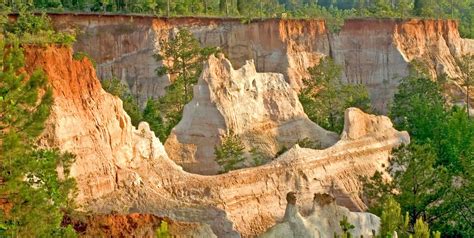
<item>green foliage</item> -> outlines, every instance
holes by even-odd
[[[311,138],[306,137],[306,138],[299,140],[298,140],[296,144],[298,144],[300,147],[305,148],[315,149],[318,150],[322,148],[321,143],[310,139]]]
[[[458,59],[457,58],[457,63],[460,69],[460,75],[458,79],[462,84],[460,85],[466,88],[466,110],[469,110],[470,106],[470,91],[473,86],[474,88],[474,54],[470,54],[472,55],[466,55]]]
[[[118,97],[122,100],[124,109],[130,117],[133,125],[137,127],[139,122],[142,120],[142,114],[140,109],[138,103],[137,99],[131,94],[127,86],[123,84],[120,80],[116,78],[104,80],[101,83],[104,90],[113,95]]]
[[[414,229],[415,222],[422,217],[434,230],[440,231],[443,235],[453,237],[470,237],[474,236],[473,221],[474,199],[471,195],[474,191],[473,181],[474,141],[474,121],[468,118],[466,111],[460,108],[447,106],[441,92],[441,87],[424,76],[423,71],[412,71],[407,78],[403,79],[394,100],[390,115],[397,129],[406,130],[410,133],[412,142],[409,146],[404,146],[395,152],[388,171],[392,175],[393,181],[384,181],[380,175],[371,178],[365,190],[371,210],[379,212],[384,209],[377,205],[388,196],[393,196],[400,205],[402,212],[408,212],[410,217],[410,229]],[[423,232],[424,236],[429,233]]]
[[[400,192],[397,196],[397,200],[401,204],[402,210],[410,213],[412,222],[422,217],[430,219],[435,219],[434,215],[438,210],[443,208],[439,206],[439,201],[445,194],[450,184],[446,184],[446,181],[449,181],[446,169],[442,167],[435,167],[436,155],[432,148],[428,144],[420,145],[413,143],[407,147],[403,147],[394,154],[394,158],[392,169],[394,185]],[[404,168],[403,170],[395,169],[397,168]]]
[[[233,132],[230,132],[222,138],[220,145],[215,147],[214,153],[216,157],[216,161],[219,165],[223,167],[223,173],[233,170],[238,169],[241,165],[241,163],[245,160],[244,153],[245,147],[242,142],[239,136],[234,134]]]
[[[383,210],[380,217],[381,218],[381,222],[380,235],[383,237],[391,237],[394,232],[398,231],[400,227],[403,223],[403,218],[401,214],[401,210],[400,206],[395,200],[393,197],[388,197],[383,203]]]
[[[352,236],[350,232],[350,230],[354,229],[355,227],[354,225],[348,222],[348,220],[347,216],[343,216],[343,218],[339,223],[342,230],[343,231],[342,238],[351,238]]]
[[[63,215],[62,210],[69,208],[73,205],[69,195],[74,191],[75,183],[73,179],[69,177],[70,167],[74,160],[73,155],[52,149],[40,149],[35,146],[35,141],[44,128],[44,124],[49,115],[52,102],[52,90],[48,87],[46,77],[41,70],[37,70],[29,77],[21,70],[25,66],[23,51],[19,46],[19,42],[12,37],[8,46],[0,39],[0,164],[0,194],[2,200],[6,201],[7,205],[0,210],[0,237],[32,237],[75,236],[70,227],[64,228],[60,226]]]
[[[413,73],[411,75],[401,80],[399,87],[398,93],[395,94],[393,104],[390,113],[390,115],[397,129],[409,131],[411,137],[421,142],[425,142],[431,138],[433,138],[441,126],[442,120],[446,115],[445,108],[445,100],[441,92],[441,87],[426,76]]]
[[[157,69],[157,74],[160,76],[167,74],[171,76],[172,80],[170,85],[166,87],[166,91],[165,95],[159,98],[157,107],[161,113],[163,128],[158,131],[154,131],[159,135],[161,135],[160,139],[164,140],[169,134],[174,126],[180,121],[184,107],[192,99],[193,93],[193,87],[202,71],[203,63],[210,55],[216,53],[218,49],[206,47],[202,48],[199,43],[189,31],[185,29],[180,29],[174,38],[168,41],[162,43],[162,49],[160,54],[154,55],[158,61],[163,60],[166,64]]]
[[[249,151],[251,156],[251,158],[253,162],[253,166],[258,166],[262,165],[266,163],[270,160],[269,156],[267,155],[259,149],[254,147]]]
[[[97,64],[95,60],[88,54],[85,52],[80,51],[78,52],[74,52],[73,57],[74,60],[81,61],[85,58],[87,58],[93,65],[95,69],[97,65]]]
[[[369,212],[370,212],[376,215],[381,216],[382,212],[384,208],[384,202],[388,200],[391,196],[391,192],[392,192],[394,188],[392,184],[387,182],[384,177],[382,172],[376,171],[373,176],[369,178],[367,177],[362,177],[361,180],[364,185],[363,191],[365,202],[369,207]]]
[[[155,132],[155,135],[159,137],[162,142],[164,142],[172,129],[170,126],[163,123],[162,117],[160,113],[159,107],[159,103],[158,101],[153,99],[148,99],[147,103],[143,112],[143,120],[149,123],[150,127],[151,130]]]
[[[14,38],[19,39],[22,44],[45,45],[50,44],[55,44],[71,46],[75,41],[75,35],[70,33],[58,32],[54,30],[52,25],[51,20],[46,14],[36,15],[31,12],[21,9],[15,21],[7,22],[2,26],[3,30],[3,34],[8,38],[6,39]]]
[[[331,58],[323,58],[319,65],[309,69],[312,78],[303,80],[304,86],[300,92],[299,97],[305,112],[311,120],[326,129],[340,133],[343,129],[344,123],[344,114],[346,108],[353,107],[357,107],[366,111],[370,111],[370,102],[368,93],[366,89],[363,85],[344,84],[340,81],[341,69]]]
[[[417,218],[414,228],[414,233],[413,237],[416,238],[429,238],[430,236],[430,232],[429,225],[423,221],[423,218],[419,218],[418,220]]]
[[[155,232],[155,237],[158,238],[171,238],[168,227],[168,223],[166,221],[162,221],[160,224],[160,226]]]
[[[417,237],[430,238],[430,232],[428,223],[423,222],[423,218],[418,218],[415,223],[413,229],[409,228],[410,220],[408,212],[404,218],[401,215],[401,209],[399,203],[397,203],[393,197],[390,197],[383,202],[384,209],[381,216],[381,225],[379,237],[387,238],[391,238],[395,236],[395,234],[399,237]],[[441,236],[441,232],[433,232],[431,237],[436,238]]]

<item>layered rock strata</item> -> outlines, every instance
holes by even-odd
[[[147,123],[141,123],[137,129],[132,126],[129,116],[125,113],[120,99],[105,92],[101,86],[91,62],[87,59],[80,61],[73,60],[71,50],[67,48],[48,47],[46,48],[26,48],[25,53],[27,71],[31,72],[37,68],[43,69],[53,90],[54,102],[50,116],[40,142],[44,146],[59,148],[64,151],[70,151],[76,155],[76,160],[71,169],[71,174],[75,177],[80,191],[77,198],[79,202],[107,194],[123,186],[133,184],[140,184],[140,178],[136,172],[142,160],[153,160],[167,155],[163,146],[150,130]]]
[[[185,106],[182,120],[173,130],[165,144],[169,157],[182,166],[187,171],[202,174],[215,174],[221,170],[219,165],[215,161],[214,151],[223,136],[230,132],[239,136],[247,148],[254,148],[269,155],[273,156],[283,148],[289,148],[302,139],[308,139],[323,148],[333,145],[338,139],[338,135],[323,129],[308,119],[299,101],[297,94],[285,80],[282,74],[272,73],[257,73],[254,62],[249,60],[242,68],[235,70],[230,62],[221,55],[217,58],[212,55],[205,65],[203,72],[194,90],[193,100]]]
[[[347,208],[339,206],[335,203],[335,199],[329,194],[314,194],[313,207],[311,213],[305,217],[298,211],[297,200],[297,194],[293,192],[287,193],[287,205],[283,221],[274,226],[259,237],[264,238],[317,238],[332,237],[336,234],[343,235],[340,223],[345,217],[348,223],[355,226],[348,232],[354,237],[375,237],[380,228],[380,218],[370,213],[354,212],[350,212]]]
[[[120,100],[102,90],[91,63],[86,59],[79,61],[73,61],[71,51],[66,48],[48,47],[44,49],[26,49],[27,72],[39,67],[43,68],[53,89],[54,103],[41,143],[45,146],[57,147],[77,155],[71,174],[76,178],[79,191],[77,199],[82,208],[93,213],[117,214],[142,213],[188,222],[202,222],[210,225],[214,233],[220,237],[252,236],[263,232],[284,215],[286,192],[291,191],[301,192],[301,204],[310,204],[313,198],[308,194],[325,192],[333,195],[338,203],[356,212],[365,208],[358,196],[360,190],[359,175],[371,175],[386,164],[392,148],[409,141],[407,133],[395,131],[387,117],[368,115],[357,109],[347,109],[344,137],[334,145],[324,150],[303,149],[296,146],[271,163],[260,167],[238,170],[216,176],[204,176],[187,173],[169,159],[162,145],[149,129],[147,123],[142,123],[135,129],[124,111]],[[303,210],[312,208],[303,206]]]
[[[301,86],[301,79],[308,77],[307,68],[316,65],[321,57],[330,55],[343,67],[343,82],[364,84],[368,87],[374,107],[381,112],[385,112],[401,78],[407,75],[409,62],[416,60],[426,62],[432,75],[441,75],[445,73],[452,77],[457,76],[458,69],[454,61],[455,57],[474,52],[474,41],[460,38],[458,30],[458,22],[453,20],[423,20],[369,19],[348,19],[339,33],[329,33],[323,20],[296,20],[272,19],[257,21],[245,24],[236,19],[202,18],[159,18],[139,16],[87,15],[76,15],[58,14],[52,16],[57,26],[62,29],[78,28],[82,32],[73,48],[77,51],[85,51],[97,60],[98,75],[102,78],[116,76],[128,84],[132,91],[140,100],[143,105],[147,98],[162,95],[168,82],[168,77],[158,77],[154,71],[163,62],[156,62],[152,55],[160,50],[160,42],[173,36],[177,29],[183,27],[190,29],[203,45],[221,47],[234,66],[239,67],[243,66],[247,60],[253,59],[258,72],[273,72],[282,73],[289,84],[296,90]],[[464,94],[458,83],[453,83],[451,89],[458,93]]]

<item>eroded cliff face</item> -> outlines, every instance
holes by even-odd
[[[204,176],[187,173],[169,159],[162,145],[149,129],[147,123],[140,123],[138,130],[132,126],[129,118],[123,110],[120,100],[104,92],[101,88],[91,63],[86,60],[75,62],[69,49],[49,47],[43,49],[29,48],[25,52],[28,70],[40,67],[44,69],[53,88],[54,104],[47,128],[41,142],[43,146],[53,146],[77,155],[72,174],[78,182],[79,195],[77,199],[83,210],[98,213],[128,214],[133,213],[149,214],[187,222],[202,222],[210,225],[214,233],[221,237],[251,236],[262,233],[284,215],[286,193],[291,190],[301,193],[301,204],[311,204],[313,193],[328,193],[333,195],[338,203],[354,211],[363,210],[365,206],[358,196],[360,189],[359,175],[371,175],[385,165],[392,149],[409,141],[408,133],[395,131],[387,117],[368,115],[357,109],[348,109],[346,113],[346,123],[342,139],[332,146],[324,150],[303,149],[296,146],[271,163],[258,167],[239,170],[216,176]],[[312,208],[303,206],[303,210]]]
[[[79,29],[80,34],[74,47],[75,51],[83,51],[88,53],[98,62],[97,69],[98,74],[101,79],[109,78],[115,76],[127,84],[143,105],[149,97],[158,97],[164,93],[164,88],[168,83],[168,76],[158,77],[154,71],[163,62],[156,62],[153,57],[153,53],[160,52],[160,42],[174,36],[177,30],[182,27],[188,28],[204,46],[219,46],[235,66],[240,67],[244,65],[247,60],[254,59],[258,72],[276,72],[283,73],[291,86],[297,89],[301,86],[301,80],[308,76],[306,69],[318,63],[320,58],[329,53],[329,46],[324,21],[320,20],[303,21],[293,20],[267,20],[244,24],[236,19],[190,18],[161,18],[130,16],[59,15],[52,15],[55,25],[61,29]]]
[[[143,105],[147,98],[161,96],[168,81],[168,77],[158,77],[154,71],[161,63],[154,60],[153,53],[159,51],[161,41],[169,38],[181,27],[189,28],[204,46],[220,46],[235,67],[242,67],[247,60],[254,59],[257,72],[273,72],[282,73],[289,84],[296,90],[300,89],[302,79],[308,77],[307,68],[316,65],[321,57],[331,55],[343,68],[343,81],[351,83],[361,83],[367,85],[374,107],[385,113],[401,78],[407,75],[409,62],[416,59],[427,63],[433,75],[447,74],[452,77],[458,74],[453,58],[468,53],[474,53],[474,41],[460,38],[457,21],[447,20],[404,20],[382,19],[357,19],[347,20],[341,31],[336,34],[328,33],[323,20],[294,20],[270,19],[243,24],[239,20],[204,18],[161,18],[130,16],[53,15],[54,22],[61,29],[77,27],[83,31],[73,49],[88,52],[98,63],[98,73],[101,78],[107,78],[114,75],[128,83],[132,91],[140,100]],[[448,89],[462,95],[462,89],[454,84]]]
[[[450,20],[397,20],[383,19],[361,20],[352,19],[346,22],[339,34],[334,34],[331,39],[332,47],[332,55],[336,63],[343,67],[343,81],[350,83],[364,84],[368,88],[373,106],[381,112],[386,113],[390,102],[397,89],[400,79],[408,75],[408,64],[414,60],[422,62],[426,65],[433,77],[440,76],[444,74],[454,78],[459,75],[459,70],[454,58],[465,54],[472,53],[470,46],[471,42],[460,37],[458,30],[458,22]],[[458,91],[463,90],[458,87]]]
[[[283,148],[290,148],[300,140],[308,139],[323,148],[333,145],[338,139],[338,135],[325,130],[308,119],[298,98],[297,94],[285,80],[282,74],[274,73],[257,73],[254,62],[249,60],[242,68],[235,70],[229,60],[220,55],[218,59],[212,55],[206,63],[202,74],[194,88],[194,96],[192,101],[185,106],[182,120],[173,130],[166,142],[165,147],[169,156],[187,171],[202,174],[216,174],[222,169],[215,161],[214,148],[227,133],[231,132],[240,137],[246,148],[254,148],[272,157]]]
[[[77,200],[81,202],[85,200],[101,197],[127,184],[140,184],[140,177],[133,171],[138,168],[141,160],[154,160],[163,157],[167,157],[163,146],[150,130],[147,124],[141,124],[137,129],[131,126],[130,119],[123,109],[121,100],[105,92],[102,88],[91,63],[86,59],[79,61],[73,60],[71,50],[67,48],[48,47],[46,48],[26,48],[25,53],[27,72],[41,67],[46,74],[53,89],[54,102],[51,114],[40,142],[44,146],[59,148],[64,151],[70,151],[76,155],[76,160],[71,169],[71,173],[76,179],[79,189]]]

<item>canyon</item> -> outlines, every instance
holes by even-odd
[[[220,47],[236,69],[242,67],[247,60],[254,60],[257,71],[282,73],[289,84],[297,91],[301,87],[302,79],[309,77],[307,68],[316,65],[321,57],[330,56],[342,67],[342,80],[347,83],[364,84],[368,88],[374,109],[385,114],[401,78],[407,75],[409,63],[416,60],[426,64],[432,77],[445,74],[455,79],[460,74],[454,58],[464,55],[474,53],[474,41],[470,39],[462,39],[459,34],[457,21],[420,19],[403,20],[397,19],[347,19],[338,33],[332,33],[327,29],[324,20],[312,19],[306,20],[276,19],[256,20],[244,24],[238,19],[206,18],[183,17],[179,18],[162,18],[142,16],[101,15],[79,14],[75,15],[61,14],[51,14],[53,21],[58,29],[76,30],[79,34],[73,50],[87,52],[97,63],[97,73],[101,79],[116,77],[126,83],[142,105],[151,97],[156,98],[163,94],[169,80],[167,76],[158,77],[154,70],[164,62],[157,62],[153,55],[159,52],[161,42],[172,37],[179,28],[188,28],[202,45]],[[457,81],[451,81],[448,87],[451,94],[462,95],[455,98],[456,102],[460,101],[465,93]]]
[[[298,99],[298,91],[302,85],[302,79],[309,77],[307,68],[317,65],[321,57],[330,56],[343,68],[342,80],[348,83],[364,84],[368,87],[373,105],[377,111],[385,113],[402,77],[407,75],[409,63],[415,60],[426,64],[432,76],[447,75],[455,78],[460,74],[454,58],[474,52],[474,41],[460,38],[456,21],[442,20],[348,19],[339,33],[330,33],[322,20],[267,19],[243,23],[236,19],[200,18],[161,18],[142,16],[51,14],[55,26],[62,30],[79,32],[73,48],[55,46],[25,47],[26,71],[30,73],[41,67],[46,74],[54,95],[52,111],[39,142],[39,146],[54,148],[73,153],[76,157],[70,173],[77,181],[78,192],[75,199],[80,211],[95,215],[87,218],[92,230],[84,236],[94,236],[97,223],[103,223],[113,233],[131,234],[151,237],[158,224],[164,219],[180,227],[193,227],[190,234],[202,237],[253,237],[259,235],[291,234],[296,237],[318,230],[321,237],[339,231],[335,225],[343,214],[361,227],[358,234],[369,235],[377,231],[380,221],[376,216],[364,212],[367,208],[360,196],[362,188],[360,176],[370,176],[386,167],[393,149],[410,142],[409,133],[395,130],[389,118],[382,115],[370,115],[356,108],[346,109],[344,129],[340,135],[323,129],[308,119]],[[154,54],[159,52],[161,42],[173,36],[180,27],[187,27],[204,46],[219,46],[224,54],[212,56],[205,62],[203,72],[194,88],[194,99],[185,106],[183,117],[166,141],[160,141],[145,121],[134,127],[119,98],[103,91],[99,79],[117,77],[126,84],[143,105],[148,98],[161,96],[169,82],[169,76],[158,77],[154,70],[164,62],[155,61]],[[247,147],[258,145],[274,157],[270,162],[259,166],[218,174],[220,167],[214,160],[214,146],[231,130],[240,136]],[[306,138],[319,142],[319,149],[301,148],[296,142]],[[458,81],[451,80],[447,88],[460,98],[465,94]],[[87,52],[96,63],[87,58],[74,59],[73,52]],[[280,156],[276,154],[281,147],[290,148]],[[288,197],[290,192],[299,198]],[[299,229],[301,223],[309,226]],[[317,220],[322,215],[326,220]]]
[[[78,187],[77,203],[81,205],[80,209],[95,214],[149,214],[181,222],[206,223],[218,237],[254,236],[262,233],[272,226],[284,215],[286,194],[290,191],[300,192],[301,211],[310,211],[314,193],[327,193],[335,197],[336,202],[354,211],[361,211],[366,208],[359,195],[361,187],[359,176],[370,175],[384,167],[393,148],[409,141],[408,133],[395,130],[387,117],[370,115],[352,107],[346,111],[346,123],[340,141],[323,150],[301,148],[297,145],[270,163],[256,167],[232,171],[221,175],[205,176],[188,173],[170,159],[163,145],[150,129],[147,123],[143,122],[136,129],[131,125],[130,119],[122,108],[122,102],[102,89],[91,62],[86,58],[79,61],[73,59],[71,50],[65,47],[54,47],[38,48],[30,47],[25,50],[27,73],[38,67],[43,68],[53,89],[54,105],[44,133],[40,140],[41,146],[54,147],[76,154],[76,160],[71,169],[71,173],[76,179]]]

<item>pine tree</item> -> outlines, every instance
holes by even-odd
[[[303,80],[304,85],[302,90],[300,91],[299,98],[303,106],[305,112],[311,120],[326,129],[337,132],[342,132],[344,121],[344,113],[347,108],[352,107],[357,107],[366,111],[370,111],[370,102],[367,90],[363,85],[343,84],[340,79],[341,69],[331,58],[323,58],[319,65],[309,69],[311,78]]]
[[[245,147],[242,142],[240,138],[232,132],[230,132],[222,138],[220,145],[215,147],[215,151],[214,153],[216,157],[216,162],[223,167],[223,172],[227,172],[236,169],[241,165],[239,164],[245,160],[244,153]]]
[[[339,224],[340,224],[341,229],[343,232],[341,238],[350,238],[352,237],[352,233],[351,235],[350,230],[354,229],[356,227],[353,224],[349,223],[348,218],[347,216],[343,216],[343,217]]]
[[[0,199],[7,204],[0,209],[0,236],[15,237],[29,237],[74,236],[74,232],[69,228],[61,228],[60,226],[63,214],[61,210],[71,206],[71,201],[69,195],[74,189],[74,180],[69,177],[69,168],[73,160],[73,156],[69,154],[63,154],[55,150],[40,149],[35,146],[35,140],[43,130],[45,121],[49,115],[52,102],[52,92],[47,83],[46,77],[41,70],[37,70],[28,77],[22,70],[24,63],[24,56],[18,40],[10,36],[7,46],[4,40],[0,40]],[[59,166],[63,172],[62,179],[56,170]]]
[[[107,92],[113,95],[118,97],[122,100],[123,104],[123,108],[130,117],[132,125],[137,127],[139,122],[142,121],[142,113],[138,104],[138,100],[130,93],[129,88],[118,79],[114,77],[115,78],[103,80],[102,79],[101,84],[103,89]]]
[[[384,202],[382,206],[383,206],[383,210],[380,218],[381,218],[381,224],[380,233],[382,237],[391,237],[392,234],[398,230],[403,222],[400,205],[398,204],[394,198],[390,196]]]
[[[423,221],[423,218],[419,218],[418,220],[417,218],[414,228],[414,233],[413,238],[430,238],[430,232],[429,225]]]
[[[467,55],[457,60],[457,62],[461,72],[460,76],[461,86],[465,87],[466,89],[466,110],[468,113],[471,106],[470,103],[470,92],[474,86],[474,54],[471,55]]]
[[[163,123],[162,117],[160,113],[159,107],[159,103],[157,100],[153,99],[148,99],[146,106],[143,112],[143,120],[149,123],[150,127],[151,130],[155,132],[156,135],[163,143],[166,139],[166,137],[170,132],[172,128],[166,127],[168,126]]]
[[[172,128],[180,121],[184,107],[192,99],[193,93],[193,87],[202,71],[203,63],[210,55],[217,52],[217,49],[208,47],[201,47],[199,43],[187,29],[180,29],[174,38],[168,41],[162,42],[162,49],[160,54],[154,55],[158,61],[164,60],[165,64],[157,69],[157,73],[161,76],[166,74],[170,75],[172,79],[169,86],[167,86],[165,95],[158,99],[158,108],[162,117],[162,120],[166,128],[166,134],[161,136],[167,137]]]

